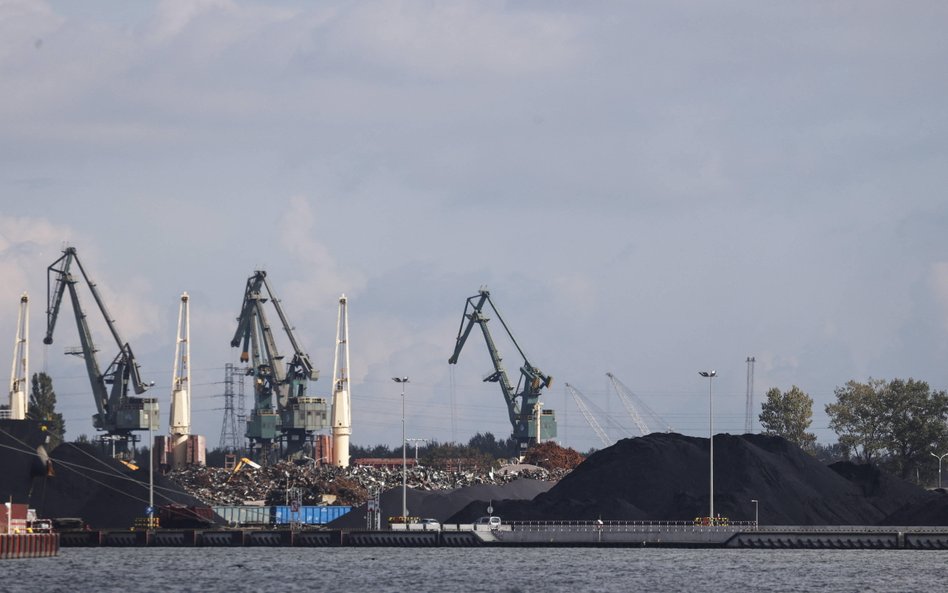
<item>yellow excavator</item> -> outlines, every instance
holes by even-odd
[[[231,473],[227,480],[229,482],[232,477],[242,470],[245,466],[249,467],[253,469],[260,469],[261,465],[257,463],[246,457],[242,457],[237,463]]]

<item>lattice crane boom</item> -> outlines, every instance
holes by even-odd
[[[608,436],[602,427],[593,415],[586,404],[585,399],[577,389],[566,382],[565,387],[567,391],[571,396],[587,422],[596,434],[605,447],[611,446],[614,442]]]

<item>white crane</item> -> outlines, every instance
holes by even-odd
[[[173,367],[172,388],[170,411],[169,430],[171,437],[172,466],[176,468],[182,467],[187,464],[187,443],[190,435],[191,425],[190,378],[190,356],[189,335],[190,331],[189,312],[189,296],[185,291],[181,296],[179,310],[175,358]]]
[[[665,422],[661,417],[652,410],[624,384],[609,371],[606,374],[610,380],[617,395],[636,426],[643,436],[653,432],[637,410],[641,408],[646,414],[659,423],[666,432],[673,432],[672,427]]]
[[[568,393],[570,394],[589,425],[590,425],[605,447],[611,446],[614,442],[608,436],[599,423],[592,414],[585,402],[585,399],[579,391],[571,385],[566,382],[565,386]]]
[[[347,298],[343,293],[339,300],[336,343],[333,368],[332,421],[332,465],[339,467],[349,467],[349,440],[351,433],[350,387],[349,356],[349,337]]]
[[[25,420],[28,409],[27,390],[29,379],[28,342],[29,320],[29,301],[28,296],[25,292],[21,297],[17,325],[17,330],[14,347],[14,353],[11,373],[9,401],[10,407],[10,418],[16,420]]]

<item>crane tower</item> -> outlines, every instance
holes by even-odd
[[[745,423],[745,433],[752,433],[753,427],[753,401],[754,379],[754,371],[755,357],[749,357],[746,359],[747,367],[747,383],[746,400]]]
[[[171,437],[172,466],[176,468],[183,467],[187,462],[187,442],[190,434],[191,416],[190,389],[190,348],[189,335],[190,331],[189,310],[189,298],[186,292],[181,295],[179,310],[176,350],[173,369],[171,403],[170,408],[169,430]]]
[[[339,300],[339,310],[337,320],[337,331],[333,375],[332,416],[332,465],[339,467],[349,467],[349,440],[351,433],[350,387],[349,358],[349,340],[347,298],[343,293]]]
[[[29,296],[25,293],[21,296],[19,309],[10,384],[10,418],[14,420],[25,420],[28,409],[27,389],[29,378],[28,342],[29,320]]]

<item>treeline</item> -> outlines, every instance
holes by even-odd
[[[484,468],[490,467],[495,460],[515,457],[518,453],[517,443],[513,438],[499,439],[490,432],[475,434],[465,445],[456,443],[441,443],[435,440],[418,444],[417,457],[420,464],[428,466],[461,469],[475,467]],[[402,447],[392,447],[382,444],[366,447],[350,444],[350,458],[387,458],[402,457]],[[415,459],[416,447],[409,443],[406,447],[407,458]]]
[[[774,387],[767,392],[759,419],[765,433],[784,437],[825,460],[844,459],[860,463],[871,463],[905,479],[931,479],[937,472],[937,462],[931,454],[948,452],[948,392],[934,390],[924,381],[896,379],[888,380],[870,378],[866,383],[850,381],[834,390],[835,402],[825,405],[825,411],[830,420],[829,425],[838,436],[838,443],[820,446],[809,429],[812,423],[812,398],[796,386],[784,392]]]

